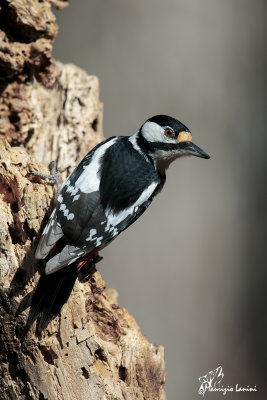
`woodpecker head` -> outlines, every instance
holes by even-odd
[[[169,116],[163,115],[158,115],[149,119],[143,124],[138,133],[140,146],[146,150],[155,163],[158,169],[166,170],[171,162],[175,160],[176,158],[187,155],[192,155],[203,158],[208,159],[211,157],[200,148],[192,142],[192,137],[189,129],[179,121]]]

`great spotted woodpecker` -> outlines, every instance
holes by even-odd
[[[45,262],[45,274],[41,276],[34,294],[28,320],[28,328],[36,318],[38,321],[37,330],[40,332],[60,310],[63,304],[67,301],[77,277],[78,272],[85,264],[91,266],[98,260],[98,251],[108,245],[111,241],[140,217],[163,187],[166,179],[165,172],[171,162],[180,157],[190,155],[208,159],[209,155],[193,143],[191,134],[188,128],[176,119],[163,115],[158,115],[146,121],[135,135],[111,137],[98,145],[88,153],[63,184],[58,193],[55,207],[43,232],[35,253],[36,259]]]

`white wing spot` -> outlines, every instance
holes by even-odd
[[[59,209],[60,211],[64,211],[66,209],[66,205],[65,204],[61,204],[60,208]]]
[[[118,229],[116,228],[114,228],[113,234],[112,234],[114,238],[118,233]]]
[[[90,236],[86,238],[86,241],[90,241],[97,240],[97,239],[98,238],[93,236],[97,234],[97,233],[96,229],[91,229],[89,233],[90,233]]]
[[[112,230],[113,229],[114,229],[113,225],[112,227],[109,221],[107,221],[107,224],[105,228],[105,232],[108,232]]]
[[[70,195],[75,196],[77,193],[79,189],[78,188],[73,186],[69,186],[67,190],[66,191],[66,192],[72,194]]]
[[[63,211],[64,216],[69,220],[70,220],[74,219],[74,215],[73,213],[69,213],[71,212],[67,209],[65,204],[61,204],[60,208],[58,209],[61,211]]]
[[[97,238],[96,247],[97,245],[97,247],[101,245],[103,237],[102,235],[101,237]]]

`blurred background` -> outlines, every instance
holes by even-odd
[[[127,308],[136,319],[143,333],[151,342],[164,345],[167,368],[166,394],[168,399],[197,399],[200,384],[198,378],[221,365],[224,373],[223,386],[234,385],[257,387],[257,392],[249,393],[227,394],[228,398],[267,399],[267,331],[266,290],[267,280],[266,257],[266,155],[267,57],[266,53],[267,5],[265,0],[252,2],[248,0],[152,0],[128,2],[121,0],[76,0],[65,10],[57,13],[59,32],[54,48],[54,58],[63,62],[71,62],[100,78],[101,97],[104,104],[104,136],[129,135],[137,131],[146,119],[157,114],[168,114],[179,119],[191,129],[194,142],[211,155],[211,160],[192,158],[178,160],[171,165],[164,190],[155,200],[143,217],[103,251],[104,260],[99,268],[105,281],[119,292],[119,304]],[[222,398],[222,393],[207,393],[209,399]]]

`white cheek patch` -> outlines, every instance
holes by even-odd
[[[149,121],[145,123],[142,128],[142,133],[145,139],[150,142],[160,142],[164,141],[164,129],[159,125],[153,122],[149,122]]]

